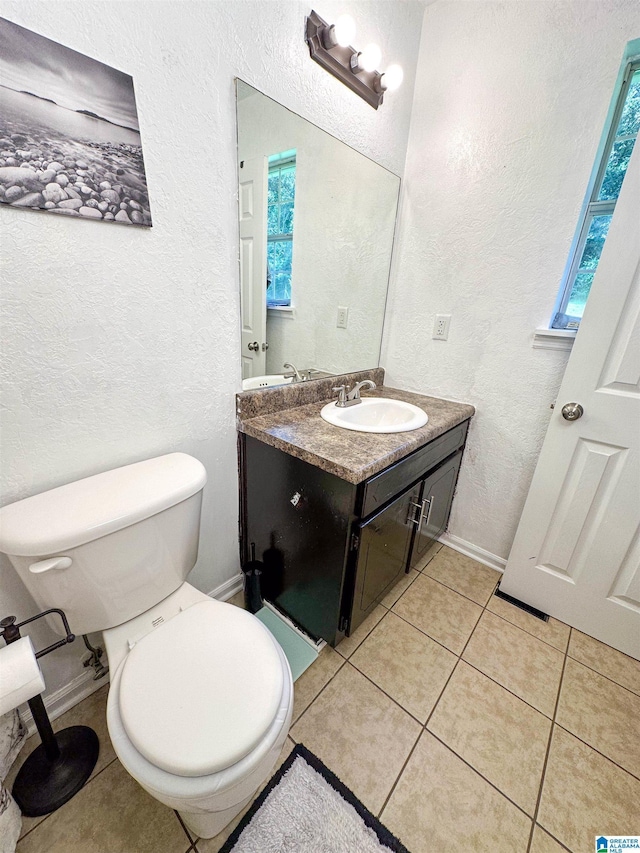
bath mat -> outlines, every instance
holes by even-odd
[[[256,616],[271,632],[282,648],[288,660],[291,669],[293,681],[296,681],[300,676],[318,657],[318,650],[307,641],[282,618],[270,608],[265,606],[256,612]]]
[[[377,820],[342,782],[314,755],[300,743],[294,749],[221,849],[220,853],[318,853],[408,853],[407,849]]]

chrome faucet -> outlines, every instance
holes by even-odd
[[[346,385],[343,385],[333,388],[333,391],[340,393],[335,405],[341,408],[352,406],[361,403],[360,390],[364,387],[375,389],[376,385],[372,380],[364,380],[359,382],[349,391]]]
[[[283,367],[293,372],[284,374],[284,379],[292,379],[292,384],[304,381],[304,380],[297,368],[293,364],[289,363],[284,363]]]

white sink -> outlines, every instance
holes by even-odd
[[[285,378],[284,374],[269,374],[250,378],[242,380],[242,389],[243,391],[276,386],[278,385],[291,383],[291,378]]]
[[[351,430],[373,433],[392,433],[410,431],[424,426],[428,421],[428,416],[423,410],[412,404],[398,400],[386,398],[363,398],[359,404],[343,408],[336,406],[335,401],[324,406],[320,413],[322,418],[333,425]]]

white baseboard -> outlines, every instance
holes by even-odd
[[[449,533],[444,533],[439,537],[439,541],[444,544],[460,553],[503,573],[506,566],[506,560],[461,538]]]
[[[107,676],[95,681],[93,679],[94,670],[89,668],[70,682],[44,698],[45,706],[51,720],[55,720],[74,706],[110,682]],[[36,729],[31,712],[27,704],[20,706],[20,715],[26,727],[29,736],[35,733]]]
[[[241,572],[223,583],[208,593],[208,595],[212,598],[223,601],[227,601],[243,588],[243,576]]]

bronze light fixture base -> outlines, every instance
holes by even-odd
[[[308,45],[311,58],[319,64],[361,97],[376,110],[383,103],[383,91],[380,86],[380,79],[382,75],[377,71],[368,72],[363,70],[354,72],[351,67],[351,57],[358,52],[352,46],[344,47],[338,44],[328,48],[324,45],[323,34],[329,30],[329,26],[313,9],[305,22],[305,40]]]

